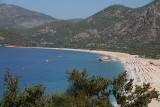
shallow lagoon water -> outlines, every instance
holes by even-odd
[[[95,75],[101,75],[104,77],[112,79],[115,77],[113,76],[118,76],[120,73],[124,71],[124,69],[121,63],[116,61],[110,62],[102,62],[97,60],[97,57],[99,54],[83,52],[72,51],[60,50],[47,49],[27,48],[12,48],[0,47],[0,94],[1,96],[5,88],[4,89],[3,84],[4,82],[3,77],[5,73],[5,69],[7,66],[10,70],[10,71],[13,76],[17,75],[21,76],[19,83],[19,85],[22,89],[26,86],[24,85],[30,86],[42,83],[46,88],[46,93],[50,93],[55,91],[59,91],[62,92],[66,90],[69,84],[67,82],[67,78],[66,71],[72,71],[73,68],[78,68],[81,72],[85,67],[89,73],[90,76]]]

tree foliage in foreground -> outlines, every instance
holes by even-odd
[[[133,79],[130,79],[129,81],[126,78],[127,73],[125,72],[121,74],[117,77],[119,78],[114,78],[113,82],[112,83],[113,88],[112,89],[113,94],[116,99],[118,105],[120,105],[120,107],[144,107],[148,106],[149,102],[150,104],[153,99],[154,99],[158,101],[159,101],[159,95],[160,95],[158,91],[156,91],[154,87],[154,89],[152,89],[150,83],[146,84],[143,84],[143,88],[140,86],[135,86],[134,90],[133,87]],[[129,82],[127,83],[126,83],[127,81]]]
[[[70,86],[67,91],[66,93],[58,95],[59,94],[52,94],[46,95],[45,92],[45,88],[42,84],[36,85],[32,87],[28,87],[26,86],[24,90],[20,92],[20,89],[18,85],[19,79],[20,77],[16,76],[14,77],[13,78],[8,69],[4,78],[5,83],[4,85],[7,89],[2,96],[2,100],[0,102],[0,107],[52,107],[56,106],[75,107],[106,107],[113,107],[113,106],[109,98],[110,95],[113,94],[116,100],[118,105],[121,107],[146,107],[152,100],[153,99],[159,100],[159,92],[154,89],[151,88],[150,84],[144,84],[142,89],[140,86],[135,86],[137,87],[133,88],[133,78],[128,81],[126,77],[127,73],[125,72],[121,73],[117,78],[115,77],[112,81],[99,75],[100,76],[94,76],[89,77],[88,73],[85,68],[82,73],[77,70],[78,69],[73,69],[73,71],[67,73],[68,80],[67,80],[70,84]],[[110,90],[107,88],[110,87]]]
[[[20,107],[29,106],[34,107],[34,106],[38,107],[46,105],[45,104],[45,98],[44,91],[45,93],[45,88],[42,84],[36,85],[32,87],[28,87],[26,86],[24,90],[24,91],[21,92],[19,86],[18,87],[19,78],[21,77],[17,76],[13,77],[12,76],[9,71],[10,70],[5,71],[7,72],[4,77],[3,76],[5,82],[4,86],[8,87],[7,88],[7,89],[2,96],[2,100],[0,104],[0,107]]]
[[[81,74],[77,69],[74,69],[73,72],[69,73],[67,73],[68,75],[68,83],[69,81],[72,85],[71,89],[69,90],[69,94],[75,98],[78,103],[76,103],[81,105],[79,106],[96,106],[94,105],[101,106],[112,106],[112,105],[109,98],[110,92],[106,92],[106,90],[111,83],[111,80],[105,78],[101,76],[93,76],[89,78],[88,75],[88,73],[85,68]]]

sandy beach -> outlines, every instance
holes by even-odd
[[[108,55],[115,59],[119,61],[124,65],[125,69],[128,73],[130,77],[130,78],[134,79],[134,81],[133,86],[138,85],[142,87],[143,87],[143,83],[150,83],[152,87],[159,91],[160,93],[160,84],[159,86],[160,80],[160,68],[159,63],[160,65],[160,60],[156,60],[152,59],[141,58],[137,55],[131,55],[126,53],[114,52],[106,51],[92,50],[78,49],[60,48],[43,48],[43,46],[42,49],[52,49],[63,50],[80,51],[85,52],[96,53],[106,55]],[[159,107],[160,102],[153,100],[149,105],[149,107]],[[42,47],[33,47],[34,48],[40,48]],[[27,48],[27,47],[25,47],[23,48]],[[29,48],[32,48],[30,47],[28,47]]]

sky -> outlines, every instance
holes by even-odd
[[[135,8],[143,6],[153,1],[154,0],[0,0],[0,4],[4,3],[7,4],[13,4],[27,9],[43,13],[49,15],[58,19],[68,19],[79,18],[83,18],[83,19],[91,16],[109,6],[116,4],[120,4],[128,7]]]

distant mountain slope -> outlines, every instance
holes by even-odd
[[[78,48],[101,49],[105,50],[124,51],[136,54],[146,55],[148,57],[155,57],[160,56],[160,0],[155,0],[147,5],[140,8],[134,8],[136,9],[126,7],[121,5],[114,5],[107,8],[86,19],[76,23],[74,23],[67,21],[57,21],[44,25],[29,29],[13,30],[21,33],[27,37],[32,38],[32,40],[36,42],[37,46],[63,47]]]
[[[29,28],[45,24],[56,20],[56,19],[44,14],[36,12],[31,11],[14,5],[2,4],[0,4],[0,26],[3,27],[12,27],[25,28]]]

